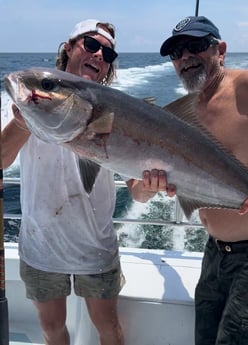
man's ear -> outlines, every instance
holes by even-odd
[[[68,56],[69,58],[72,50],[72,49],[71,45],[67,42],[64,44],[64,49],[66,52]]]
[[[226,43],[227,42],[221,41],[218,46],[219,52],[219,56],[222,62],[223,61],[224,61],[226,55],[226,51],[227,47]]]

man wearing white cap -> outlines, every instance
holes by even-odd
[[[17,108],[13,105],[14,118],[2,132],[3,160],[4,169],[9,166],[20,150],[22,221],[19,238],[20,266],[21,276],[26,286],[27,297],[32,299],[37,309],[45,340],[47,345],[70,345],[69,334],[65,324],[66,316],[66,297],[71,293],[71,275],[73,275],[74,290],[77,295],[85,298],[90,317],[98,332],[101,345],[124,345],[124,339],[117,313],[117,298],[125,280],[120,268],[117,235],[112,223],[112,217],[115,205],[115,186],[112,172],[101,168],[96,179],[92,192],[88,194],[83,187],[79,170],[79,161],[76,155],[62,146],[42,142],[29,132]],[[111,24],[92,19],[77,23],[67,42],[61,44],[57,61],[57,68],[106,85],[110,85],[115,73],[114,62],[117,56],[115,49],[115,30]],[[144,202],[154,196],[158,190],[166,190],[166,178],[164,173],[155,170],[151,172],[145,172],[143,181],[129,180],[127,184],[133,196],[138,200]]]

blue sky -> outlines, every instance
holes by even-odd
[[[55,52],[60,42],[67,40],[69,34],[76,23],[85,19],[94,18],[113,23],[117,30],[117,52],[158,52],[162,43],[171,33],[172,28],[176,25],[179,20],[189,15],[194,15],[196,0],[66,0],[0,0],[1,25],[0,38],[0,52]],[[205,15],[219,27],[222,37],[227,43],[229,52],[248,52],[248,0],[200,0],[199,15]]]

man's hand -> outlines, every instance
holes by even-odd
[[[166,191],[168,196],[173,197],[176,193],[176,187],[173,185],[167,184],[166,172],[162,170],[155,169],[150,171],[147,170],[143,172],[143,180],[135,180],[133,179],[126,182],[131,193],[134,199],[141,202],[146,202],[157,194],[157,192]]]
[[[156,193],[160,191],[166,191],[168,195],[168,196],[172,197],[176,194],[176,189],[174,185],[167,184],[166,172],[162,170],[159,170],[155,169],[151,171],[147,170],[143,172],[143,178],[144,190]]]

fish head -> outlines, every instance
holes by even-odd
[[[30,131],[43,141],[57,143],[63,143],[71,140],[80,134],[84,131],[92,115],[93,106],[90,100],[92,97],[88,88],[77,87],[77,81],[80,81],[80,86],[82,86],[82,78],[75,75],[54,69],[33,68],[21,71],[13,72],[5,76],[5,87],[7,92],[20,111]]]

